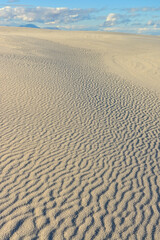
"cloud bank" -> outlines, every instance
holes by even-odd
[[[27,22],[34,22],[45,23],[49,22],[56,23],[70,23],[84,20],[89,19],[91,18],[91,14],[97,11],[98,10],[92,9],[77,9],[61,8],[41,7],[28,8],[22,7],[17,7],[5,6],[7,7],[0,8],[0,19],[6,20],[8,21],[15,20]]]
[[[156,14],[160,9],[160,8],[153,8],[145,7],[143,8],[137,8],[123,9],[118,13],[109,13],[106,17],[105,21],[104,22],[101,26],[105,31],[120,32],[128,33],[149,34],[160,35],[160,16]]]

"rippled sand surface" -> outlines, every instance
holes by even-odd
[[[9,28],[0,27],[0,177],[0,240],[33,240],[40,239],[71,240],[90,240],[127,239],[131,240],[160,239],[160,56],[160,37],[142,36],[92,32],[66,32],[35,29]]]

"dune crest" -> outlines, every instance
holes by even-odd
[[[0,195],[0,239],[69,239],[155,239],[159,239],[160,235],[160,143],[159,139],[160,135],[160,104],[159,59],[158,55],[160,38],[156,37],[87,32],[67,32],[36,29],[8,28],[0,28],[0,64],[1,68],[0,75],[0,115],[0,137],[0,168],[1,172]],[[151,85],[151,76],[153,81]]]

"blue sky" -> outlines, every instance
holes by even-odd
[[[42,28],[55,28],[65,30],[86,30],[105,31],[122,32],[144,34],[151,34],[160,35],[160,0],[115,0],[91,0],[22,0],[0,0],[0,26],[19,26],[29,24],[33,24]]]

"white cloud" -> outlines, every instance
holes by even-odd
[[[151,20],[149,20],[147,24],[148,25],[153,25],[153,21]]]
[[[107,16],[106,20],[106,24],[107,22],[110,26],[115,25],[119,18],[119,14],[111,13]]]
[[[16,20],[27,22],[36,22],[43,23],[50,22],[61,23],[65,23],[76,22],[88,19],[90,19],[92,13],[97,12],[97,10],[93,9],[77,9],[61,8],[41,7],[28,8],[22,7],[17,7],[5,6],[7,7],[0,8],[0,19],[11,21]]]
[[[155,21],[149,20],[147,24],[149,26],[155,29],[155,28],[159,28],[160,26],[160,21]]]
[[[124,23],[128,23],[130,21],[128,17],[125,15],[114,13],[110,13],[106,18],[106,20],[104,24],[105,27],[110,27],[120,24]]]

